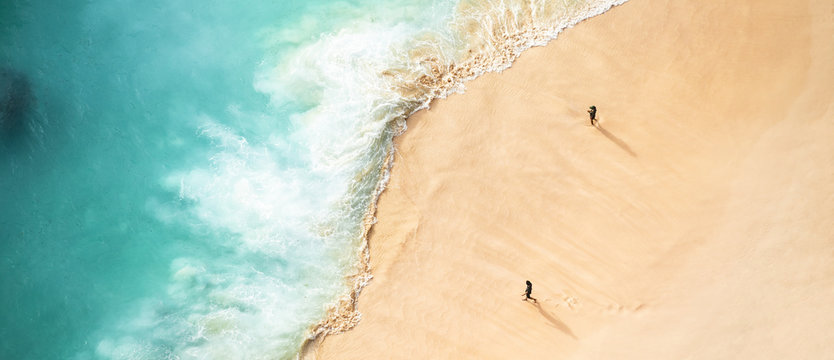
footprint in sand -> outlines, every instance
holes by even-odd
[[[579,302],[575,297],[571,296],[565,296],[564,295],[563,300],[571,310],[577,310],[575,309],[579,304]]]

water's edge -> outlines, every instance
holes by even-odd
[[[373,227],[377,222],[376,213],[380,195],[385,191],[393,165],[396,150],[393,139],[407,131],[407,119],[421,110],[429,108],[430,103],[436,99],[443,99],[452,94],[465,92],[464,84],[486,73],[506,70],[524,51],[536,46],[543,46],[556,39],[562,31],[572,27],[583,21],[602,14],[616,6],[625,4],[628,0],[617,0],[609,4],[600,4],[588,10],[583,18],[569,19],[550,28],[537,28],[531,24],[529,28],[521,28],[516,32],[504,37],[502,43],[492,44],[492,49],[500,50],[488,57],[474,55],[462,61],[460,65],[451,64],[441,71],[431,71],[432,77],[416,79],[420,83],[433,85],[431,91],[426,92],[427,96],[404,117],[395,119],[388,124],[388,148],[378,181],[364,217],[358,259],[354,273],[346,276],[346,282],[351,286],[349,290],[330,306],[322,320],[311,327],[307,336],[298,351],[297,359],[314,359],[317,348],[328,335],[339,334],[353,329],[361,319],[361,313],[356,309],[361,292],[370,282],[373,277],[370,264],[369,235]]]

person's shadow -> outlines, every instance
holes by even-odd
[[[635,152],[622,140],[602,127],[602,125],[597,120],[595,127],[607,138],[613,142],[617,145],[623,150],[630,154],[631,156],[635,157],[637,156]]]
[[[558,329],[568,335],[574,339],[578,339],[568,326],[548,312],[542,308],[541,303],[535,302],[534,304],[541,315],[554,327]]]

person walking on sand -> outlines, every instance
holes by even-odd
[[[533,300],[534,303],[537,303],[537,300],[535,298],[531,297],[532,289],[532,284],[528,279],[526,282],[526,289],[524,293],[525,298],[521,300],[525,301],[529,300]]]
[[[592,105],[589,110],[586,111],[590,114],[590,119],[592,127],[593,126],[595,126],[596,118],[596,111],[597,111],[596,107]]]

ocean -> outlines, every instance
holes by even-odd
[[[352,307],[356,295],[370,279],[364,238],[373,221],[374,204],[385,183],[393,149],[392,137],[406,129],[406,116],[429,105],[430,101],[464,89],[464,82],[486,72],[504,70],[526,48],[547,43],[562,30],[625,0],[504,1],[496,0],[204,1],[116,0],[6,0],[0,3],[0,307],[0,359],[293,359],[306,339],[348,329],[362,318]]]

